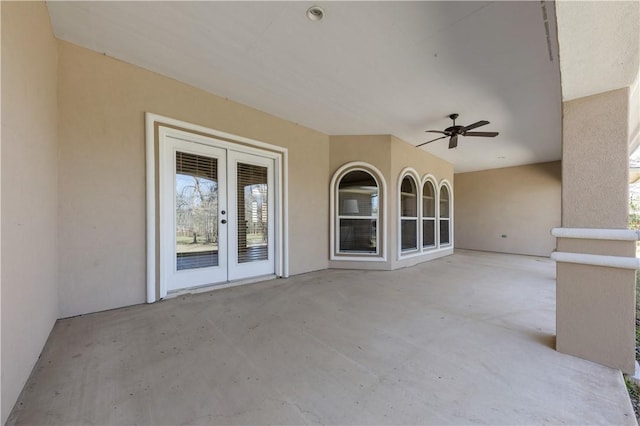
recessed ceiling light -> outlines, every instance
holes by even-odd
[[[323,19],[325,13],[323,9],[321,7],[317,6],[311,6],[307,11],[307,18],[313,21],[318,21]]]

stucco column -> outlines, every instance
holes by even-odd
[[[625,88],[565,102],[563,108],[562,209],[562,227],[569,228],[628,229],[628,116],[629,90]],[[622,370],[633,374],[635,357],[635,270],[573,263],[557,262],[557,350]],[[635,242],[629,241],[557,238],[557,251],[563,252],[625,257],[635,257]]]

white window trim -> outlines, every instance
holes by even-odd
[[[447,252],[451,251],[452,247],[448,245],[446,245],[440,248],[429,248],[431,249],[416,252],[412,252],[403,256],[400,260],[404,260],[411,259],[411,258],[424,256],[441,253],[442,252]]]
[[[398,217],[397,222],[397,246],[398,260],[409,257],[421,254],[422,250],[421,251],[422,237],[421,239],[422,225],[421,221],[422,213],[422,189],[420,183],[421,181],[418,174],[414,168],[406,167],[400,172],[397,188],[397,213]],[[403,179],[408,176],[409,176],[413,179],[416,190],[416,217],[409,217],[401,216],[401,201],[402,197],[401,190]],[[413,249],[402,250],[402,234],[401,229],[403,220],[416,220],[416,243],[417,247]]]
[[[442,179],[438,187],[438,202],[437,207],[438,219],[437,223],[438,237],[438,248],[444,247],[445,248],[452,248],[454,244],[454,225],[453,221],[454,215],[454,200],[452,187],[450,183],[446,179]],[[445,244],[440,244],[440,221],[443,220],[440,216],[440,193],[442,187],[446,187],[449,195],[449,217],[445,219],[449,221],[449,243]]]
[[[269,154],[275,161],[276,173],[279,173],[276,179],[276,189],[279,195],[279,201],[276,207],[276,249],[275,270],[276,276],[289,277],[288,192],[288,150],[282,147],[201,126],[152,113],[145,111],[145,143],[146,167],[146,303],[152,303],[159,300],[159,290],[157,286],[156,267],[157,263],[156,254],[156,244],[157,240],[156,229],[156,177],[157,173],[156,166],[155,126],[174,126],[190,131],[201,133],[212,138],[222,138],[243,144],[242,150],[249,153],[253,152],[262,155]],[[186,132],[168,127],[163,127],[173,134],[179,135]],[[220,141],[220,146],[224,145],[231,149],[238,147],[231,142]],[[194,134],[188,133],[190,138]]]
[[[331,216],[330,225],[330,260],[335,261],[353,261],[376,262],[386,262],[387,258],[386,247],[387,241],[387,188],[383,175],[377,167],[365,162],[350,162],[340,167],[334,174],[331,180],[330,187],[330,212]],[[376,253],[363,253],[359,254],[351,253],[347,254],[339,252],[337,246],[339,227],[337,223],[339,219],[337,207],[338,203],[337,199],[338,195],[337,186],[340,180],[348,173],[354,171],[363,171],[372,175],[378,185],[379,197],[378,209],[379,213],[377,219],[378,224],[376,228],[377,236],[377,242]],[[378,242],[382,241],[381,246]]]
[[[435,177],[430,174],[426,174],[421,181],[421,214],[420,219],[421,223],[421,232],[420,236],[421,252],[427,253],[433,252],[439,249],[439,231],[438,220],[439,198],[439,186]],[[430,182],[433,188],[434,194],[434,217],[424,217],[424,213],[422,210],[422,199],[424,187],[427,182]],[[434,245],[430,246],[424,246],[423,235],[424,220],[432,219],[434,222]]]

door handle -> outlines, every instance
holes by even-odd
[[[222,224],[226,224],[227,222],[227,220],[223,219],[221,221]]]

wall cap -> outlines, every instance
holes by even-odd
[[[553,260],[557,262],[582,264],[589,265],[608,267],[624,269],[640,269],[640,259],[632,257],[611,256],[576,253],[558,252],[553,252],[550,257]]]
[[[612,229],[590,228],[568,228],[563,227],[559,228],[553,228],[551,231],[551,235],[555,237],[562,238],[587,239],[607,240],[624,241],[636,241],[640,240],[640,231],[625,229]]]

